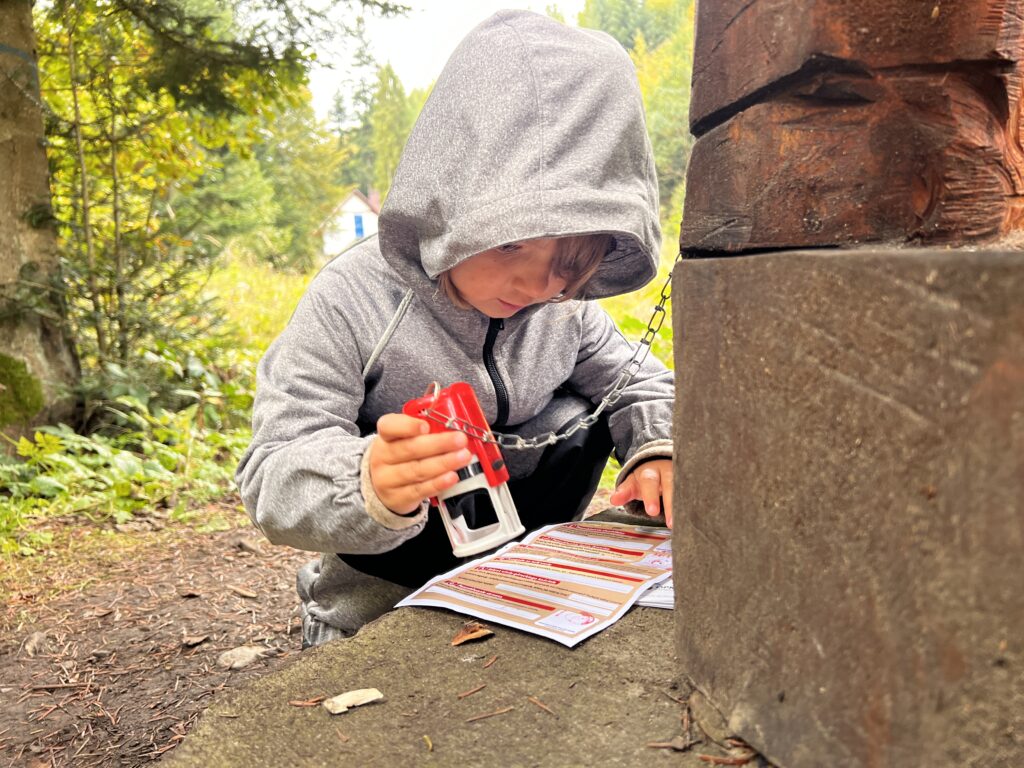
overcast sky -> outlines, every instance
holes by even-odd
[[[387,19],[367,15],[366,24],[372,52],[376,60],[382,64],[390,62],[407,91],[428,85],[436,79],[448,57],[458,43],[471,29],[496,11],[505,8],[529,9],[542,13],[549,4],[557,4],[568,22],[573,25],[586,0],[536,0],[529,2],[510,0],[403,0],[412,9],[406,16]],[[312,73],[310,82],[318,115],[325,117],[344,76],[341,68],[351,59],[351,50],[318,51],[319,59],[334,63],[335,69],[317,68]]]

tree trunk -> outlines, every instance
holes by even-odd
[[[64,288],[59,271],[44,148],[43,116],[37,71],[30,0],[9,0],[0,3],[0,180],[0,307],[0,430],[13,438],[37,424],[69,418],[75,400],[69,392],[79,377],[77,361],[64,324]]]

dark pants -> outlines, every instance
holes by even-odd
[[[578,431],[568,439],[545,448],[537,468],[530,476],[510,481],[509,488],[521,521],[528,532],[546,525],[580,519],[594,494],[612,448],[612,443],[606,420],[601,418],[591,428]],[[411,588],[418,588],[431,578],[454,568],[464,561],[454,555],[438,510],[432,506],[428,511],[427,522],[422,532],[393,550],[375,555],[338,555],[345,563],[362,572]],[[494,520],[490,509],[477,513],[469,503],[459,506],[471,528],[477,528]]]

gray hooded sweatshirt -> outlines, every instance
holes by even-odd
[[[437,275],[475,254],[517,240],[597,232],[610,233],[616,243],[586,287],[587,300],[624,293],[646,284],[655,274],[660,241],[657,184],[635,71],[625,50],[605,33],[572,28],[535,13],[503,10],[475,28],[453,53],[426,103],[408,140],[379,221],[379,236],[361,241],[328,264],[311,284],[288,325],[259,363],[252,441],[236,473],[243,500],[254,523],[271,542],[326,554],[299,572],[299,591],[305,614],[348,633],[386,610],[409,591],[351,568],[334,553],[372,555],[392,550],[424,529],[427,506],[408,516],[391,513],[374,494],[365,460],[377,419],[423,393],[430,383],[470,382],[494,430],[532,436],[556,429],[601,401],[631,357],[633,349],[598,303],[586,300],[531,306],[498,324],[475,310],[457,308],[437,287]],[[606,414],[623,477],[644,459],[671,456],[672,373],[651,357]],[[504,452],[513,480],[533,472],[541,450]]]

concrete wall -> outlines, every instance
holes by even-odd
[[[934,250],[789,252],[737,258],[687,260],[676,267],[673,294],[677,382],[674,558],[679,669],[723,713],[733,730],[781,766],[1024,766],[1024,253]]]

